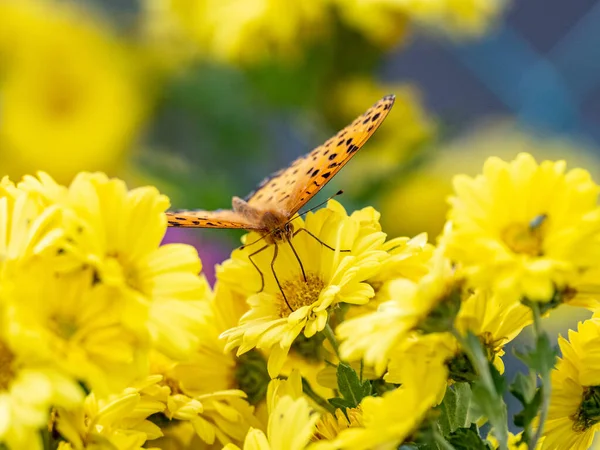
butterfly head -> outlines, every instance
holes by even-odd
[[[272,211],[266,211],[262,218],[262,222],[263,228],[267,234],[267,240],[271,243],[280,242],[292,238],[294,230],[293,225],[288,221],[286,216]]]

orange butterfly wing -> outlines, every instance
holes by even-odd
[[[378,128],[387,116],[394,103],[395,99],[394,95],[388,95],[377,102],[363,114],[323,144],[305,155],[295,160],[290,166],[275,173],[261,182],[258,188],[245,199],[249,205],[257,209],[282,211],[290,218],[330,181],[337,173],[356,153],[373,134]]]
[[[193,211],[183,211],[167,212],[168,225],[172,227],[179,227],[214,228],[255,229],[260,229],[259,224],[252,220],[247,216],[231,210],[221,210],[211,211],[195,210]]]
[[[256,230],[263,229],[258,212],[263,211],[282,211],[289,219],[331,180],[337,173],[356,153],[372,135],[385,119],[394,103],[395,97],[391,94],[380,100],[350,124],[324,143],[307,154],[295,160],[290,166],[275,173],[261,182],[257,189],[246,197],[251,215],[229,210],[205,211],[200,210],[190,211],[167,212],[168,224],[173,227],[226,228]]]

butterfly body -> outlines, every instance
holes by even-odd
[[[201,211],[203,210],[167,212],[168,225],[172,227],[227,228],[252,230],[261,234],[268,243],[275,243],[292,237],[294,229],[289,222],[297,212],[325,186],[357,152],[371,136],[381,124],[391,109],[395,99],[392,94],[380,100],[350,124],[324,143],[306,155],[297,159],[288,167],[277,172],[263,180],[255,190],[245,198],[233,197],[231,210]]]

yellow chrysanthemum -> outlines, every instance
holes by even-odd
[[[484,166],[483,174],[476,177],[458,176],[454,179],[455,196],[451,198],[450,222],[445,234],[449,257],[461,265],[462,270],[472,285],[490,288],[499,295],[518,301],[526,298],[533,301],[550,301],[556,290],[564,290],[583,271],[596,265],[600,257],[600,241],[597,237],[600,230],[600,210],[597,204],[597,197],[600,190],[585,170],[575,169],[565,172],[565,162],[545,161],[538,165],[531,155],[522,153],[513,161],[507,163],[495,158],[488,159]]]
[[[5,444],[8,448],[39,450],[43,449],[40,432],[47,424],[49,416],[49,411],[52,406],[60,406],[68,408],[76,407],[84,398],[84,393],[75,380],[60,371],[52,364],[42,364],[20,357],[4,338],[0,332],[0,445]],[[6,327],[6,321],[3,319],[2,328]]]
[[[141,450],[146,442],[161,437],[162,433],[159,427],[147,419],[153,414],[161,412],[165,409],[165,404],[157,400],[149,394],[160,380],[161,376],[151,376],[118,394],[112,395],[106,398],[99,398],[93,393],[88,396],[81,408],[72,411],[59,408],[55,411],[53,427],[67,440],[59,443],[59,450],[82,450],[86,449],[95,450],[104,449],[127,450]]]
[[[164,212],[169,206],[169,200],[154,188],[148,187],[138,188],[128,191],[124,182],[109,178],[100,173],[79,173],[68,189],[56,184],[47,174],[40,174],[39,178],[27,177],[18,185],[21,189],[39,197],[40,201],[58,205],[62,208],[68,243],[63,250],[83,266],[94,268],[96,282],[114,289],[122,308],[122,319],[125,325],[143,335],[149,334],[153,344],[161,351],[171,356],[181,358],[186,357],[198,342],[197,310],[194,301],[209,297],[207,281],[199,275],[201,264],[196,250],[191,246],[180,244],[159,245],[167,228]]]
[[[430,366],[426,364],[416,364],[402,386],[379,397],[365,397],[360,404],[362,411],[362,427],[353,427],[342,430],[333,441],[320,441],[317,448],[332,449],[395,449],[417,429],[425,417],[430,408],[438,402],[438,393],[429,387],[438,386],[446,380],[446,373],[442,371],[430,370]]]
[[[199,371],[197,365],[194,372],[185,369],[194,367],[184,362],[180,364],[169,359],[157,353],[153,353],[151,372],[162,376],[162,381],[149,392],[156,400],[163,401],[167,407],[162,413],[168,420],[189,421],[200,438],[210,446],[218,441],[222,446],[231,442],[238,443],[242,442],[250,426],[258,427],[259,423],[253,414],[254,410],[246,401],[244,391],[233,389],[210,391],[211,382],[204,385],[200,382],[208,380],[205,375],[196,381],[195,376]],[[208,364],[214,365],[216,361],[212,361]]]
[[[356,408],[348,408],[344,411],[336,408],[335,413],[327,413],[322,415],[315,425],[316,430],[312,440],[324,440],[328,441],[333,440],[337,437],[339,433],[346,429],[353,428],[358,428],[363,426],[362,415],[362,410],[360,406]]]
[[[344,322],[337,328],[337,335],[341,338],[340,352],[342,359],[351,361],[362,358],[367,366],[373,366],[378,374],[382,374],[386,367],[391,354],[409,335],[413,331],[420,327],[428,328],[434,327],[436,331],[445,331],[439,328],[439,324],[428,324],[428,317],[440,317],[444,323],[451,325],[460,303],[460,291],[453,274],[449,261],[443,257],[442,253],[438,248],[437,253],[433,258],[431,271],[417,283],[401,278],[386,283],[386,292],[380,291],[380,295],[385,296],[390,300],[382,303],[376,312],[358,317]],[[432,316],[433,311],[439,312]]]
[[[459,333],[471,332],[478,337],[490,362],[494,364],[500,373],[504,373],[504,365],[501,358],[504,354],[504,346],[514,339],[526,325],[532,322],[532,314],[530,309],[518,303],[507,304],[497,297],[478,292],[469,295],[462,301],[454,326]],[[401,345],[392,351],[384,379],[389,383],[404,384],[405,380],[410,378],[415,365],[428,365],[432,371],[446,373],[449,380],[460,382],[471,382],[476,379],[477,374],[467,356],[453,335],[447,333],[413,334]],[[439,392],[438,401],[442,400],[446,386],[446,378],[437,386],[429,386],[430,390]]]
[[[306,398],[302,396],[301,380],[298,372],[293,372],[287,380],[279,380],[275,379],[269,384],[268,401],[269,416],[266,434],[258,429],[250,429],[244,442],[243,450],[299,450],[307,448],[315,432],[315,424],[319,419],[319,415],[310,406]],[[231,444],[224,447],[224,450],[240,450],[237,446]]]
[[[298,255],[298,260],[288,245],[279,245],[278,254],[274,268],[286,298],[284,298],[271,271],[272,251],[263,251],[253,258],[264,277],[264,290],[249,297],[250,310],[241,318],[239,326],[225,332],[222,336],[228,338],[227,348],[239,347],[238,355],[244,354],[253,348],[270,349],[268,366],[269,374],[273,377],[278,374],[295,339],[303,332],[308,339],[325,328],[330,308],[340,303],[365,304],[374,294],[373,288],[365,282],[376,273],[386,255],[380,248],[385,238],[385,234],[375,230],[370,221],[361,221],[361,212],[349,216],[339,203],[330,200],[327,208],[308,214],[305,224],[298,218],[293,223],[296,229],[305,228],[323,242],[337,250],[328,248],[306,233],[300,233],[291,240]],[[261,278],[247,257],[255,247],[251,246],[234,251],[231,259],[218,269],[218,277],[221,281],[240,286],[250,293],[260,289]],[[260,237],[250,233],[245,242],[251,242]],[[299,260],[306,275],[304,280]],[[343,253],[339,250],[351,250]]]
[[[79,170],[113,170],[121,165],[124,153],[134,138],[144,118],[152,95],[147,76],[143,76],[140,55],[116,38],[104,24],[63,3],[31,1],[9,1],[0,3],[0,52],[3,63],[0,67],[0,100],[2,104],[2,122],[0,126],[0,156],[4,173],[18,176],[43,168],[64,183]]]
[[[89,269],[70,274],[61,274],[54,272],[49,264],[30,263],[30,267],[13,273],[9,288],[6,281],[4,293],[10,320],[7,330],[7,337],[20,355],[33,360],[52,362],[67,374],[103,395],[122,389],[141,376],[146,374],[146,356],[149,348],[148,343],[123,326],[123,309],[113,291],[102,285],[94,285],[94,273]]]
[[[541,450],[557,450],[562,449],[585,450],[590,448],[596,433],[600,428],[600,415],[598,411],[598,405],[600,401],[600,356],[598,350],[600,346],[600,320],[592,319],[579,324],[577,331],[569,330],[569,341],[559,336],[559,344],[562,355],[551,375],[551,382],[552,390],[548,417],[543,432],[544,439],[541,446]]]
[[[484,346],[488,356],[500,373],[504,373],[504,365],[501,358],[504,354],[504,346],[510,342],[528,325],[532,323],[533,317],[531,309],[519,303],[508,302],[498,295],[492,295],[478,290],[462,302],[460,310],[455,321],[455,327],[462,334],[470,332],[478,336]]]
[[[223,61],[239,64],[251,64],[274,58],[289,60],[299,56],[303,43],[307,44],[326,30],[327,12],[326,4],[322,1],[308,2],[287,2],[280,0],[171,0],[147,0],[148,5],[147,12],[155,16],[149,19],[168,23],[160,28],[169,29],[173,33],[183,35],[196,45],[197,53]]]

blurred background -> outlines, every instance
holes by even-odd
[[[318,145],[385,94],[395,93],[396,105],[379,131],[318,198],[322,199],[341,188],[346,191],[341,200],[348,210],[372,205],[382,212],[382,226],[390,236],[413,235],[426,230],[433,242],[444,221],[451,178],[456,173],[478,174],[487,155],[512,158],[522,150],[541,158],[566,159],[570,165],[586,167],[600,183],[600,1],[533,0],[508,2],[501,0],[133,0],[62,1],[0,0],[0,171],[17,180],[24,174],[44,170],[65,184],[80,170],[100,170],[125,179],[130,186],[153,184],[170,197],[174,208],[229,208],[232,195],[245,196],[262,178]],[[239,244],[239,231],[170,229],[165,241],[191,243],[199,249],[207,274]],[[546,325],[553,334],[563,332],[588,314],[564,307],[567,311],[553,316]]]

